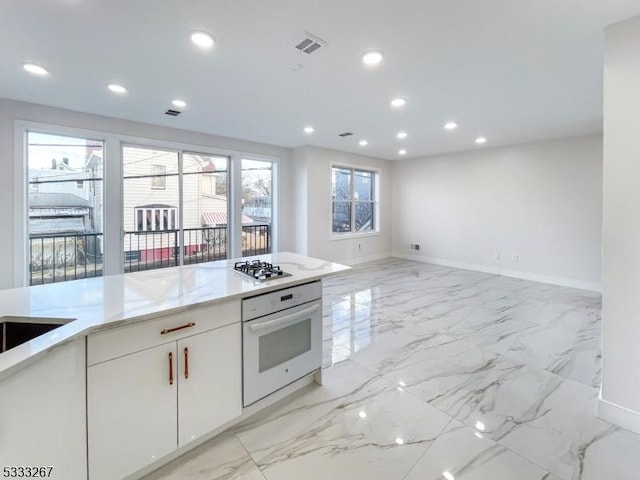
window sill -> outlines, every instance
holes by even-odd
[[[382,232],[376,231],[372,231],[374,232],[370,232],[354,233],[352,232],[340,234],[338,233],[331,233],[329,241],[336,241],[352,239],[356,239],[365,237],[369,237],[380,236]]]

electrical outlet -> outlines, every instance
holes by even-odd
[[[361,244],[358,244],[358,249],[361,250],[362,248]]]
[[[415,250],[420,250],[420,246],[419,244],[415,244]]]
[[[499,261],[500,259],[500,253],[499,251],[495,251],[494,256],[494,260]]]
[[[519,262],[519,256],[517,255],[512,255],[512,262],[517,263]]]
[[[410,244],[410,249],[413,250],[415,249],[415,244]]]

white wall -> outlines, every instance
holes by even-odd
[[[393,253],[397,256],[549,282],[598,290],[601,282],[602,144],[601,135],[490,149],[483,147],[468,152],[401,161],[394,166],[393,181]],[[411,243],[419,243],[421,249],[417,252],[409,249]],[[500,253],[500,260],[494,260],[495,251]],[[511,261],[514,254],[520,258],[518,262]]]
[[[295,222],[295,227],[293,230],[294,251],[299,254],[308,255],[308,199],[307,195],[308,177],[307,173],[308,167],[308,148],[297,148],[293,150],[291,163],[292,169],[290,175],[292,182],[293,221]]]
[[[297,236],[298,247],[306,245],[306,255],[351,264],[390,256],[392,232],[391,223],[391,197],[392,161],[320,148],[307,146],[295,149],[293,155],[294,163],[293,170],[296,181],[296,228],[300,230]],[[337,239],[331,236],[331,164],[379,169],[380,173],[380,230],[378,234]]]
[[[0,236],[0,250],[3,256],[3,266],[0,270],[0,289],[14,287],[14,281],[14,215],[14,210],[19,207],[19,202],[15,201],[14,174],[16,168],[22,168],[22,158],[15,158],[14,139],[14,123],[17,119],[116,134],[230,150],[247,154],[264,155],[279,157],[279,210],[280,226],[278,234],[280,251],[293,250],[292,233],[294,225],[288,220],[292,214],[290,193],[291,149],[189,131],[163,127],[65,110],[9,100],[0,99],[0,178],[0,216],[3,220]]]
[[[600,416],[640,434],[640,383],[637,378],[640,362],[640,102],[640,16],[610,27],[606,31],[604,102],[604,220],[603,379],[600,408]]]

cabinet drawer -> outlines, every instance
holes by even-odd
[[[87,341],[87,365],[91,365],[166,343],[241,321],[241,311],[240,300],[205,307],[197,308],[183,312],[141,322],[134,325],[121,327],[107,331],[89,335]]]

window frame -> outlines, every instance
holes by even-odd
[[[340,163],[331,163],[329,170],[330,194],[329,203],[329,224],[330,240],[340,240],[352,238],[360,238],[370,236],[376,236],[381,234],[380,209],[380,179],[381,171],[379,168],[363,165]],[[350,231],[344,232],[333,232],[333,207],[334,203],[333,192],[333,173],[334,169],[350,170],[350,199],[342,203],[349,203],[350,207]],[[372,201],[359,201],[355,199],[354,180],[356,171],[372,174]],[[356,210],[355,205],[358,203],[371,203],[373,206],[373,228],[370,230],[357,231],[355,221]]]
[[[102,142],[104,146],[103,197],[103,276],[125,273],[122,259],[124,250],[123,191],[122,147],[129,146],[228,157],[229,161],[228,180],[229,204],[229,257],[241,257],[241,163],[243,158],[273,163],[272,252],[279,252],[280,233],[284,227],[280,225],[280,168],[287,157],[265,148],[263,153],[229,148],[229,142],[216,141],[217,137],[211,136],[212,143],[206,144],[188,142],[179,138],[188,138],[179,131],[175,131],[171,140],[128,135],[121,130],[113,131],[102,130],[97,123],[88,128],[65,125],[30,119],[14,119],[13,124],[13,156],[16,167],[13,171],[14,183],[15,207],[13,211],[14,238],[13,287],[23,287],[29,285],[27,231],[29,184],[27,158],[27,132],[33,132],[63,136],[79,137]],[[176,217],[176,224],[182,225],[181,219]],[[81,118],[72,124],[82,125]]]

